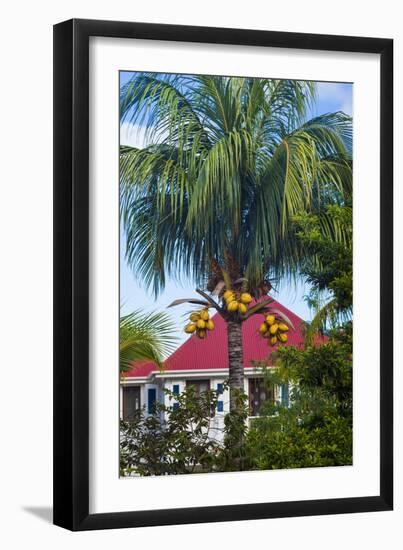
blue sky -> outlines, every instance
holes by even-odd
[[[317,89],[318,95],[316,108],[312,114],[322,114],[328,112],[334,112],[340,110],[351,116],[352,114],[352,83],[326,82],[317,82]],[[122,86],[129,81],[134,73],[126,71],[120,71],[120,86]]]
[[[135,273],[129,268],[125,260],[125,236],[121,230],[120,249],[120,301],[122,308],[122,313],[127,313],[136,309],[147,311],[164,311],[171,302],[178,298],[196,297],[192,281],[183,279],[179,282],[171,280],[167,283],[166,287],[156,301],[136,277]],[[316,104],[309,115],[311,117],[330,112],[341,111],[352,116],[352,98],[353,88],[352,84],[319,82],[317,86],[317,99]],[[309,320],[313,315],[304,301],[304,295],[308,294],[309,289],[301,280],[296,286],[284,285],[272,296],[305,320]],[[134,127],[124,122],[121,126],[120,138],[122,144],[137,146],[144,145],[142,128]],[[187,337],[182,330],[189,306],[184,305],[167,310],[172,317],[173,325],[173,330],[179,337],[178,343],[183,342]],[[130,78],[133,73],[127,72],[120,72],[120,85],[125,84]]]

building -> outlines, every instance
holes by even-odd
[[[185,386],[192,384],[198,393],[208,389],[214,389],[222,392],[217,407],[215,418],[216,427],[218,432],[222,429],[224,416],[229,410],[229,398],[228,391],[222,391],[223,382],[228,378],[228,360],[226,323],[217,313],[214,317],[215,329],[208,333],[207,339],[201,340],[194,336],[189,337],[165,362],[165,367],[163,371],[158,370],[155,364],[151,363],[134,364],[132,369],[124,374],[121,384],[121,418],[129,421],[134,411],[144,407],[145,414],[151,414],[156,401],[175,407],[175,403],[169,400],[163,391],[166,387],[176,394],[182,392]],[[262,384],[262,376],[252,363],[266,359],[270,352],[267,341],[257,332],[262,320],[262,315],[255,315],[243,324],[243,344],[245,379],[244,389],[249,398],[250,418],[258,416],[262,404],[266,399],[288,401],[288,387],[276,387],[269,390]],[[303,342],[302,319],[279,303],[275,301],[272,306],[283,312],[292,322],[295,327],[288,332],[288,345],[300,346]]]

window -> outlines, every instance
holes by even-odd
[[[218,383],[217,386],[217,392],[219,395],[223,394],[223,385],[222,383]]]
[[[217,412],[223,412],[224,410],[224,402],[222,401],[217,401]]]
[[[155,411],[156,394],[156,390],[155,388],[152,388],[148,389],[148,414],[153,414]]]
[[[122,394],[123,406],[123,421],[129,421],[134,419],[136,411],[137,411],[141,408],[140,397],[140,388],[137,386],[124,386]]]
[[[210,389],[210,380],[206,379],[199,380],[195,380],[189,379],[191,380],[186,380],[186,386],[193,386],[195,389],[197,395],[200,395],[202,392],[207,391]]]
[[[178,395],[179,395],[180,391],[179,388],[179,384],[174,384],[173,387],[173,394]]]
[[[180,403],[176,402],[174,403],[173,404],[173,410],[175,410],[179,409],[179,404]]]
[[[249,381],[249,407],[251,416],[259,416],[260,411],[261,407],[265,401],[269,401],[274,402],[274,388],[269,388],[264,381],[263,378],[250,378]]]

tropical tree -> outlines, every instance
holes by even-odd
[[[164,358],[173,351],[176,339],[172,332],[172,321],[169,316],[164,313],[157,313],[145,314],[139,311],[135,311],[120,318],[120,373],[124,373],[133,367],[133,362],[140,361],[147,361],[155,363],[158,367],[162,368]]]
[[[341,192],[351,184],[351,119],[341,112],[326,114],[307,120],[307,114],[315,99],[315,85],[311,82],[284,80],[138,73],[121,88],[121,119],[145,129],[145,146],[139,148],[122,145],[120,158],[121,212],[127,243],[126,257],[129,264],[158,295],[169,276],[193,278],[200,300],[187,300],[205,308],[214,308],[227,322],[231,411],[236,407],[235,391],[243,390],[242,324],[252,315],[270,313],[271,301],[267,296],[273,282],[285,277],[294,278],[304,254],[291,223],[292,217],[321,203],[331,190]],[[241,294],[246,294],[247,307],[239,307]],[[232,306],[224,299],[225,294],[234,298]]]
[[[301,215],[295,218],[297,229],[297,238],[301,241],[306,254],[301,266],[301,274],[310,286],[310,293],[307,298],[316,312],[306,331],[307,338],[311,343],[317,331],[323,331],[330,327],[334,328],[343,323],[351,321],[352,317],[352,211],[351,204],[347,202],[342,204],[330,204],[318,215],[314,213]]]

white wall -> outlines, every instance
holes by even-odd
[[[0,492],[2,525],[0,540],[6,549],[40,548],[45,549],[86,549],[90,545],[101,549],[134,547],[143,548],[158,547],[175,538],[175,549],[205,547],[244,549],[260,540],[268,547],[336,550],[357,548],[377,549],[401,542],[403,517],[401,465],[403,461],[402,435],[402,325],[400,312],[396,332],[400,337],[397,343],[396,394],[398,398],[396,430],[400,435],[396,448],[396,512],[386,513],[260,521],[73,534],[52,526],[38,516],[48,517],[51,503],[51,245],[51,96],[52,24],[73,17],[110,19],[239,27],[308,32],[392,37],[396,39],[396,111],[396,155],[402,151],[403,43],[402,14],[397,13],[402,2],[387,0],[380,2],[341,0],[332,3],[313,1],[264,2],[257,0],[205,0],[201,2],[155,0],[150,2],[130,0],[88,2],[84,0],[36,1],[5,2],[2,9],[1,118],[1,192],[0,209],[1,239],[1,352],[0,417],[2,422],[1,441]],[[396,181],[403,181],[402,162],[396,162]],[[396,201],[402,209],[402,186],[397,191]],[[400,291],[396,305],[402,311],[402,295]],[[400,265],[396,280],[403,279],[400,257]],[[398,221],[400,235],[403,221]]]

